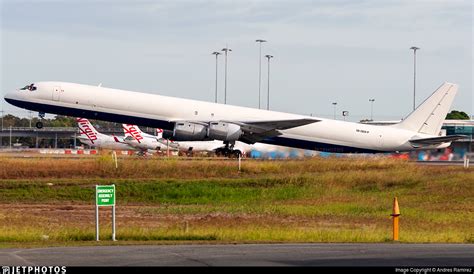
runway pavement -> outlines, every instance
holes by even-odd
[[[42,248],[28,249],[0,249],[0,265],[55,265],[78,266],[470,266],[474,266],[474,244],[242,244],[228,245],[155,245],[133,246],[99,246]]]

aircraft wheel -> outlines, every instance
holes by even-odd
[[[229,158],[238,158],[242,155],[240,150],[234,150],[232,151],[228,154]]]
[[[216,150],[215,148],[215,153],[217,157],[220,157],[225,156],[226,152],[225,154],[225,149],[223,148],[217,148]]]
[[[43,128],[43,123],[40,121],[39,120],[36,124],[36,127],[39,129]]]

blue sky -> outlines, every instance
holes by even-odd
[[[381,120],[402,118],[411,111],[413,91],[413,53],[409,49],[413,44],[421,48],[417,53],[417,103],[421,102],[445,80],[461,85],[453,108],[473,113],[473,43],[472,39],[473,13],[472,1],[301,1],[151,1],[1,0],[1,55],[0,92],[2,96],[7,92],[31,82],[48,80],[73,82],[146,92],[210,101],[214,100],[215,58],[211,53],[228,45],[232,49],[228,61],[228,104],[258,107],[258,45],[254,39],[266,39],[261,53],[274,55],[271,65],[271,108],[275,110],[326,117],[333,117],[333,102],[337,102],[338,117],[343,109],[350,112],[349,120],[357,121],[370,116],[369,98],[375,98],[373,118]],[[224,59],[219,57],[219,101],[223,101]],[[262,60],[262,103],[266,102],[267,78],[266,60]],[[9,105],[2,100],[4,111],[25,116],[28,112]]]

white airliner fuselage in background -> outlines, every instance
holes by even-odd
[[[122,150],[134,150],[133,147],[125,143],[122,137],[110,136],[105,134],[99,133],[87,119],[83,118],[76,118],[76,122],[78,123],[79,133],[78,139],[83,143],[91,147],[99,148],[103,149]]]
[[[123,127],[125,137],[124,142],[133,147],[142,150],[167,150],[168,144],[172,150],[173,148],[173,143],[167,144],[167,140],[164,139],[160,136],[155,136],[142,132],[140,128],[136,125],[128,124],[122,124],[122,129]]]
[[[172,139],[180,141],[222,140],[231,146],[237,141],[248,143],[258,142],[314,150],[343,153],[352,152],[386,152],[444,148],[449,146],[450,142],[464,136],[439,136],[442,123],[451,106],[457,90],[457,84],[444,83],[414,111],[401,122],[395,125],[383,126],[364,124],[271,111],[149,94],[101,87],[61,82],[37,82],[19,90],[7,94],[4,99],[12,105],[42,113],[50,113],[103,120],[114,122],[161,128],[172,131]]]

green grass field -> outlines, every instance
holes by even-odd
[[[400,242],[441,242],[474,243],[474,172],[459,167],[421,166],[401,160],[381,159],[347,159],[343,158],[276,161],[243,161],[240,173],[236,161],[120,158],[117,171],[108,157],[102,156],[97,158],[77,159],[30,159],[0,158],[0,246],[35,245],[94,244],[94,194],[96,184],[115,184],[117,191],[117,237],[119,244],[144,243],[210,242],[214,243],[241,242],[386,242],[391,240],[391,213],[393,197],[398,197],[401,211],[400,224]],[[110,239],[110,209],[101,208],[101,239]]]

